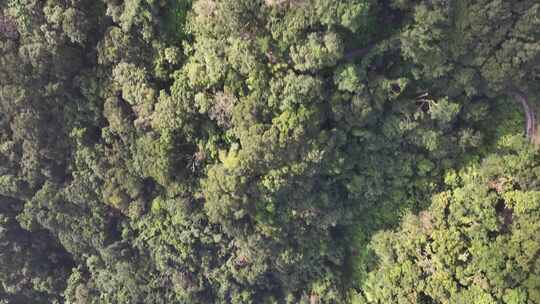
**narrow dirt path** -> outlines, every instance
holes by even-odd
[[[524,110],[525,114],[526,121],[525,126],[526,136],[533,141],[535,141],[537,133],[537,125],[535,112],[530,105],[529,101],[527,97],[524,93],[520,92],[516,92],[512,94],[516,101],[520,103]]]

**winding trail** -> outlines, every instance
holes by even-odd
[[[534,110],[531,106],[528,97],[523,92],[519,91],[515,91],[510,94],[513,99],[521,105],[525,113],[525,120],[526,118],[525,127],[526,137],[530,139],[534,143],[540,145],[540,139],[537,135],[537,127],[536,114]],[[370,45],[363,48],[354,49],[344,54],[343,59],[348,62],[352,61],[369,53],[373,49],[374,45]]]
[[[525,126],[526,136],[534,142],[536,141],[537,129],[537,125],[535,112],[531,107],[529,101],[527,97],[524,93],[520,92],[514,92],[512,95],[516,101],[520,103],[524,110],[525,114],[526,121]]]

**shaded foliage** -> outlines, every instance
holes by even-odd
[[[536,108],[539,50],[538,4],[534,1],[284,0],[99,0],[10,0],[0,3],[0,289],[0,300],[17,303],[427,303],[470,302],[537,303],[537,259],[536,150],[519,139],[524,121],[520,108],[510,97],[517,91],[528,100],[528,118]]]

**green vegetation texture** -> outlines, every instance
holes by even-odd
[[[536,117],[540,107],[540,3],[536,0],[505,1],[493,0],[8,0],[0,1],[0,303],[137,304],[141,303],[314,304],[460,304],[540,304],[540,156]]]

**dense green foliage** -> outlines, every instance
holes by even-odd
[[[538,303],[540,299],[540,261],[537,254],[540,249],[540,193],[537,189],[540,171],[536,150],[522,143],[522,139],[511,137],[502,139],[496,154],[490,155],[479,165],[475,164],[462,169],[460,173],[448,172],[445,178],[446,190],[435,195],[430,208],[415,215],[405,216],[400,230],[393,232],[381,232],[374,237],[371,247],[380,258],[378,271],[371,272],[364,286],[365,299],[361,303]]]
[[[540,89],[540,3],[535,0],[455,0],[5,0],[0,2],[0,303],[473,303],[540,304],[540,163],[535,115]]]

